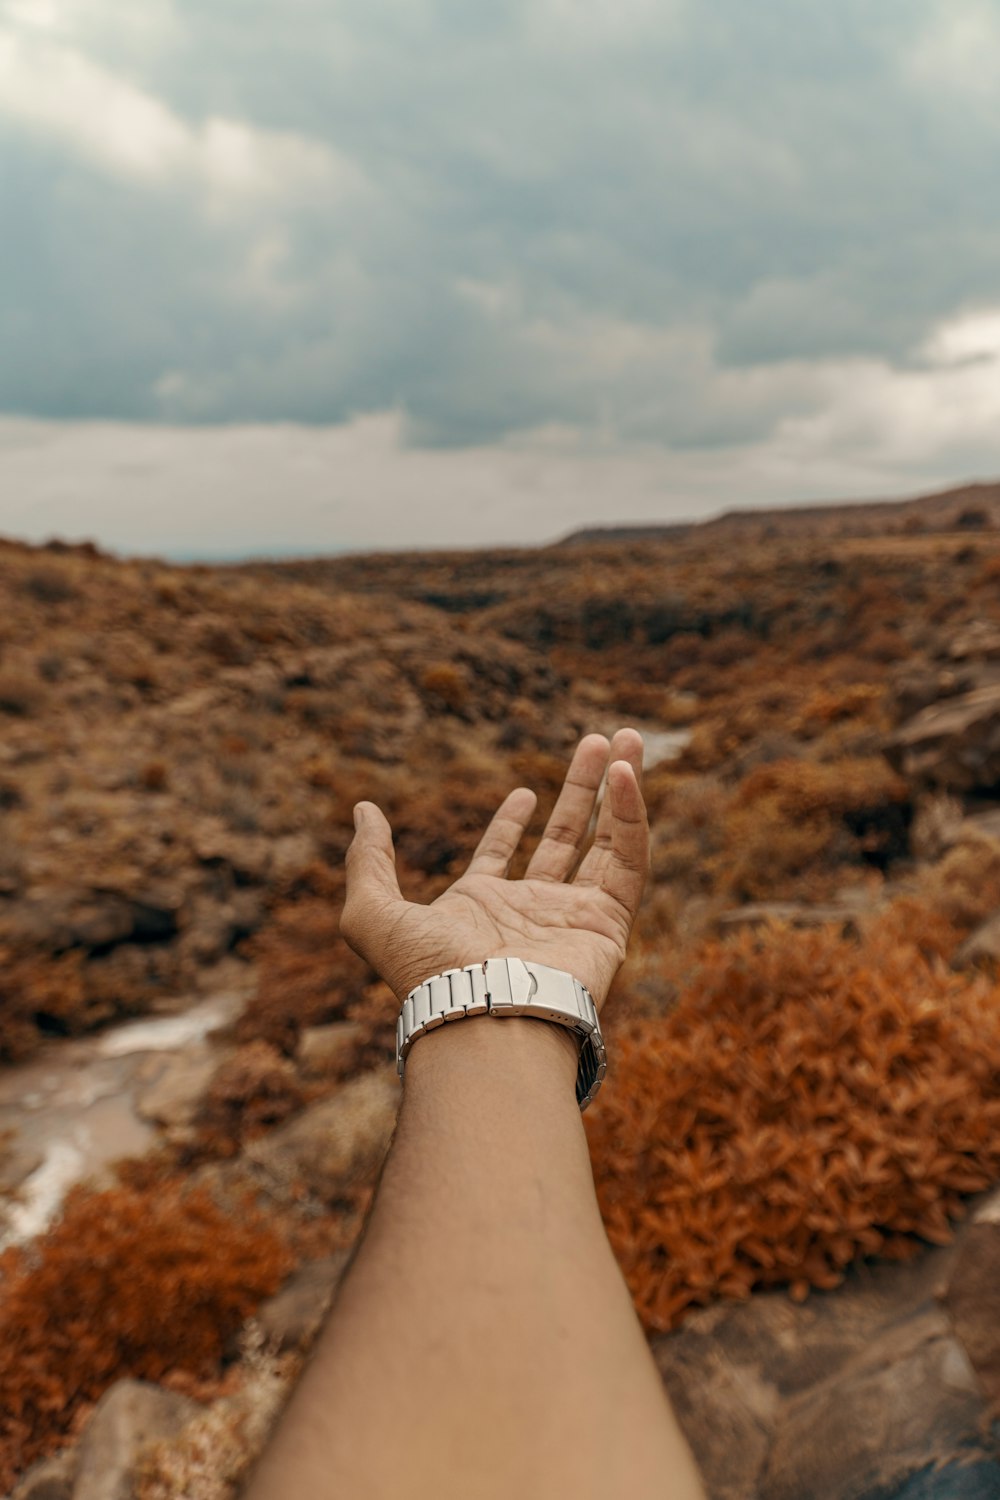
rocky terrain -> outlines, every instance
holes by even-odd
[[[306,1353],[360,1227],[397,1108],[393,996],[338,940],[337,917],[354,800],[374,798],[394,822],[403,889],[426,900],[455,877],[502,793],[524,781],[540,791],[537,838],[577,735],[633,722],[646,734],[654,869],[629,958],[605,1016],[613,1072],[586,1121],[603,1215],[667,1384],[717,1500],[911,1500],[1000,1494],[1000,725],[1000,536],[990,494],[975,491],[804,523],[776,512],[658,534],[603,536],[530,552],[377,556],[211,568],[114,559],[89,547],[0,545],[0,1491],[39,1500],[231,1498]]]

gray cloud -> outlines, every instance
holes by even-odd
[[[970,61],[1000,53],[1000,21],[988,0],[840,0],[716,0],[510,0],[365,0],[178,4],[152,0],[138,11],[121,0],[9,0],[0,7],[0,72],[5,41],[31,90],[0,90],[0,286],[0,410],[31,415],[196,423],[289,421],[325,424],[388,411],[404,414],[411,445],[490,445],[550,424],[685,452],[779,440],[784,424],[826,411],[829,361],[876,360],[902,372],[918,366],[932,328],[970,308],[1000,304],[1000,200],[994,190],[1000,123]]]

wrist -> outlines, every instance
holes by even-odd
[[[606,1055],[593,999],[584,985],[570,973],[539,962],[511,956],[500,956],[431,976],[408,994],[397,1019],[396,1038],[397,1071],[403,1080],[409,1054],[428,1035],[474,1017],[488,1016],[506,1026],[514,1018],[543,1020],[563,1033],[563,1056],[568,1038],[578,1067],[574,1090],[580,1109],[585,1109],[599,1089],[606,1070]]]
[[[575,1087],[579,1058],[579,1039],[567,1029],[533,1017],[481,1015],[436,1028],[423,1035],[408,1056],[404,1089],[422,1092],[426,1086],[447,1086],[457,1077],[474,1079],[477,1087],[490,1088],[494,1083],[502,1089],[537,1079],[564,1095],[576,1112]]]

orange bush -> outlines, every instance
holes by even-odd
[[[469,702],[469,685],[466,673],[459,665],[449,662],[440,662],[427,666],[420,675],[419,685],[431,708],[460,714]]]
[[[291,1256],[275,1227],[259,1212],[248,1207],[238,1219],[226,1216],[205,1191],[186,1191],[181,1183],[160,1183],[146,1191],[121,1186],[98,1193],[77,1188],[68,1198],[61,1221],[28,1250],[7,1251],[0,1259],[0,1483],[5,1491],[22,1469],[71,1430],[75,1416],[118,1378],[132,1376],[157,1381],[178,1370],[202,1378],[217,1374],[226,1340],[290,1270]]]
[[[304,1102],[305,1094],[293,1064],[268,1042],[257,1040],[246,1043],[216,1069],[199,1110],[197,1122],[200,1143],[216,1155],[233,1156],[244,1143],[288,1118]]]
[[[906,851],[912,809],[908,787],[880,757],[847,757],[829,761],[783,759],[756,767],[741,781],[726,819],[726,845],[717,866],[722,886],[736,896],[753,900],[785,892],[789,881],[825,867],[861,861],[881,866]]]
[[[863,1255],[908,1256],[922,1240],[946,1242],[964,1196],[1000,1178],[1000,989],[980,977],[969,982],[900,937],[914,921],[912,911],[893,915],[861,948],[826,929],[805,933],[777,927],[709,945],[672,1015],[630,1021],[612,1040],[619,1087],[607,1087],[586,1117],[601,1209],[641,1317],[652,1330],[672,1328],[691,1305],[746,1295],[755,1287],[787,1283],[797,1298],[811,1287],[834,1287],[851,1260]]]
[[[343,1018],[351,1004],[361,998],[373,975],[365,963],[353,955],[339,935],[339,910],[326,898],[307,898],[289,903],[278,910],[272,923],[252,940],[248,949],[259,965],[258,992],[237,1023],[236,1034],[241,1042],[267,1041],[287,1055],[294,1052],[302,1028]]]

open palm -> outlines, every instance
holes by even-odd
[[[557,802],[523,880],[507,879],[508,868],[536,804],[535,794],[524,787],[512,792],[494,815],[464,875],[429,906],[405,901],[397,883],[390,825],[375,804],[360,803],[355,811],[357,830],[347,858],[347,895],[340,928],[350,945],[378,971],[400,998],[432,975],[500,956],[514,956],[566,970],[587,986],[599,1008],[623,959],[648,871],[648,826],[639,782],[643,742],[635,730],[621,730],[610,745],[602,735],[589,735],[578,744]],[[608,793],[602,803],[593,844],[580,860],[601,782],[610,758]]]

